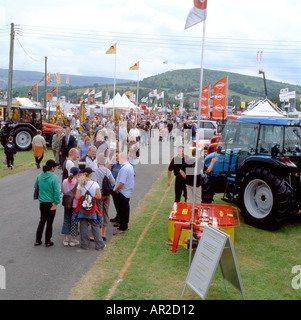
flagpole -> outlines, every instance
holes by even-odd
[[[115,56],[115,60],[114,75],[114,82],[113,97],[113,111],[114,123],[115,121],[115,116],[116,112],[115,107],[115,92],[116,88],[115,90],[116,86],[116,65],[117,47],[116,49]]]
[[[139,74],[140,64],[138,60],[138,74],[137,89],[137,98],[136,105],[138,106],[139,91]]]
[[[196,138],[196,155],[194,171],[193,190],[193,199],[192,208],[191,229],[190,235],[189,256],[189,266],[191,265],[192,245],[193,228],[194,224],[195,206],[196,183],[197,174],[198,170],[199,148],[199,132],[201,112],[202,100],[203,75],[203,68],[204,54],[205,38],[206,22],[206,18],[203,22],[203,29],[202,48],[201,61],[200,82],[200,92],[199,96],[198,117],[197,123]]]

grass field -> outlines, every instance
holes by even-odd
[[[167,188],[167,172],[164,173],[141,202],[138,209],[131,213],[130,231],[123,235],[113,237],[106,249],[99,257],[94,266],[77,284],[71,291],[69,299],[98,300],[110,299],[117,300],[181,300],[181,295],[189,269],[189,251],[179,245],[177,253],[173,253],[167,249],[168,235],[168,219],[174,200],[174,187]],[[299,300],[301,296],[301,289],[300,275],[292,272],[293,267],[301,265],[301,217],[295,216],[277,231],[272,232],[260,230],[245,224],[242,218],[240,227],[235,229],[235,236],[234,247],[246,300]],[[240,292],[228,285],[228,293],[226,293],[221,273],[218,267],[206,298],[210,300],[238,300],[242,298]],[[17,153],[14,170],[9,172],[4,164],[0,163],[0,178],[31,168],[35,167],[32,151]],[[182,300],[197,300],[201,299],[193,290],[187,287]],[[43,162],[54,157],[50,148],[44,158]],[[221,195],[216,195],[214,201],[219,204],[224,203],[221,199]],[[300,288],[295,290],[292,285],[293,280]],[[3,160],[4,152],[1,146],[0,156]]]
[[[168,219],[174,200],[174,187],[167,189],[167,172],[154,184],[152,189],[140,203],[139,207],[131,216],[130,229],[128,233],[114,238],[110,241],[105,252],[100,256],[92,270],[71,290],[70,299],[154,300],[176,300],[181,299],[181,295],[189,269],[189,251],[179,245],[177,253],[173,253],[167,249],[168,235]],[[300,290],[293,289],[291,280],[298,275],[292,273],[292,267],[301,264],[300,252],[301,248],[300,240],[301,236],[301,230],[300,219],[295,218],[276,232],[263,231],[247,225],[241,219],[241,226],[235,229],[235,243],[234,247],[245,294],[246,300],[297,300],[301,298]],[[206,299],[213,300],[238,300],[242,299],[241,293],[228,284],[228,293],[226,293],[221,273],[218,267]],[[187,300],[198,300],[202,299],[188,286],[182,299]],[[224,203],[221,199],[221,195],[217,195],[214,203]]]

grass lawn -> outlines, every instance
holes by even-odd
[[[13,170],[8,170],[6,165],[3,164],[4,154],[4,148],[1,144],[0,149],[0,178],[29,169],[35,167],[35,161],[32,150],[27,151],[17,152],[16,156],[14,160],[14,166]],[[48,147],[46,153],[44,150],[44,157],[42,161],[41,165],[45,164],[46,161],[50,159],[54,159],[54,157],[52,151],[50,147]]]
[[[131,214],[130,231],[124,235],[113,237],[106,249],[99,257],[91,271],[83,277],[70,293],[70,299],[78,299],[149,300],[181,300],[181,295],[189,269],[189,251],[179,245],[177,253],[173,253],[167,249],[168,235],[168,219],[174,200],[174,187],[167,189],[167,173],[165,172],[154,185],[152,189],[140,203],[139,208]],[[263,231],[245,224],[241,217],[241,226],[235,229],[235,240],[234,247],[246,300],[296,300],[301,298],[300,290],[293,289],[291,280],[299,274],[292,274],[292,267],[301,264],[300,250],[301,227],[299,217],[296,217],[276,232]],[[241,293],[228,284],[228,293],[226,293],[221,273],[218,267],[208,292],[206,299],[213,300],[241,300]],[[197,300],[201,299],[194,291],[187,286],[182,300]],[[221,200],[221,195],[215,195],[215,203],[228,204]]]

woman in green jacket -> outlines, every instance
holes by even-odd
[[[38,198],[40,205],[40,219],[38,227],[36,233],[36,241],[33,245],[37,246],[43,243],[41,241],[45,225],[46,224],[45,242],[45,246],[49,247],[53,245],[53,242],[51,241],[52,233],[52,227],[56,211],[57,206],[60,202],[60,185],[58,177],[54,173],[55,169],[58,164],[53,160],[48,160],[43,167],[43,172],[39,174],[35,182],[34,186],[36,189],[37,183],[39,189],[38,194]]]

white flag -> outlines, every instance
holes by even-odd
[[[98,92],[96,95],[95,93],[95,98],[99,98],[102,97],[102,91]]]
[[[163,91],[157,95],[157,99],[161,99],[164,98],[164,91]]]
[[[157,95],[157,89],[154,90],[149,93],[149,97],[156,97]]]
[[[183,93],[178,94],[176,97],[175,95],[175,100],[183,100]]]
[[[207,0],[194,0],[194,6],[190,11],[186,20],[185,29],[192,27],[194,25],[203,21],[207,18]]]

